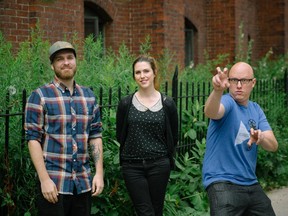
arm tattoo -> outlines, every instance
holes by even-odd
[[[95,165],[97,164],[100,158],[100,151],[99,144],[95,143],[91,143],[91,151],[92,155]]]

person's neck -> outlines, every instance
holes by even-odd
[[[158,92],[155,88],[151,88],[149,89],[139,89],[138,91],[138,95],[143,98],[151,98],[157,96]]]

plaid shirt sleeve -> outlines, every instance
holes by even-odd
[[[93,114],[93,118],[91,122],[90,127],[89,139],[94,138],[101,138],[102,136],[102,125],[100,112],[100,108],[94,95],[92,91],[89,89],[90,94],[92,94],[95,99],[94,103]]]
[[[41,103],[41,98],[37,91],[33,91],[26,104],[25,113],[25,122],[24,127],[26,135],[26,140],[36,140],[40,142],[42,141],[44,132],[43,128],[44,120],[44,116],[43,111],[44,113],[43,107]]]

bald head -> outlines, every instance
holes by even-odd
[[[229,72],[229,77],[233,76],[237,74],[238,75],[242,75],[249,76],[251,78],[255,77],[254,76],[253,68],[248,64],[244,62],[239,62],[235,64],[234,64],[231,68]]]
[[[239,62],[235,64],[234,64],[230,70],[229,73],[230,84],[229,91],[230,95],[233,97],[236,102],[242,105],[247,105],[248,103],[251,92],[255,85],[256,81],[252,67],[248,64],[244,62]]]

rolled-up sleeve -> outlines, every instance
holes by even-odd
[[[25,111],[25,122],[24,126],[25,132],[25,137],[27,141],[32,140],[36,140],[40,142],[40,144],[43,137],[44,132],[43,128],[44,118],[43,107],[41,103],[41,98],[38,93],[35,90],[28,99],[26,104]]]
[[[102,131],[103,131],[101,119],[100,110],[99,104],[98,106],[96,99],[95,101],[93,111],[93,116],[92,121],[90,127],[89,139],[94,138],[101,138],[102,136]]]

